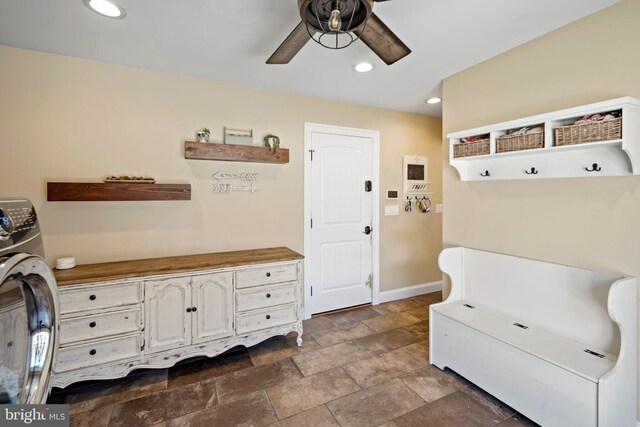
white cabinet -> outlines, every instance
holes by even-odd
[[[139,368],[167,368],[184,359],[199,356],[213,357],[239,345],[251,346],[274,336],[297,332],[299,346],[302,342],[302,257],[284,247],[242,252],[239,260],[234,253],[206,254],[175,258],[180,265],[175,273],[166,273],[167,259],[144,260],[110,264],[109,268],[123,275],[112,280],[59,286],[59,298],[62,309],[58,357],[52,380],[53,387],[64,387],[78,381],[120,378]],[[140,274],[149,266],[161,266],[160,273]],[[104,271],[103,266],[86,266],[91,270]],[[87,277],[80,266],[77,274]],[[3,327],[0,316],[0,334]]]
[[[191,316],[192,299],[191,278],[177,278],[145,283],[145,303],[146,313],[145,324],[146,352],[155,352],[189,345],[191,341],[192,315]]]
[[[232,335],[233,331],[232,294],[232,273],[229,272],[171,279],[145,283],[146,307],[146,352],[151,353],[190,345]]]
[[[24,303],[16,304],[0,311],[0,364],[20,375],[24,365],[23,361],[27,358],[27,341],[28,333],[27,329],[26,310]]]
[[[10,358],[11,350],[9,343],[11,342],[10,331],[10,311],[4,311],[0,313],[0,366],[5,366],[9,367],[11,356]]]
[[[195,311],[192,312],[192,343],[195,344],[214,339],[231,336],[233,332],[233,289],[232,272],[196,276],[192,277],[192,296]]]
[[[10,343],[13,349],[12,353],[11,368],[12,372],[17,372],[24,367],[24,360],[26,360],[28,356],[27,339],[29,333],[27,325],[27,316],[25,307],[21,306],[20,308],[12,311],[11,314],[11,341]]]
[[[640,175],[640,100],[629,97],[625,97],[612,100],[501,123],[449,134],[450,144],[449,164],[457,170],[462,181],[479,181],[584,177],[621,176]],[[565,145],[556,144],[555,132],[585,116],[607,113],[611,111],[621,112],[622,126],[620,134],[602,141]],[[497,148],[500,138],[510,131],[541,125],[544,129],[544,147],[517,151],[500,152]],[[489,154],[465,157],[455,157],[455,147],[459,144],[473,144],[469,142],[461,142],[464,138],[481,137],[490,139]]]

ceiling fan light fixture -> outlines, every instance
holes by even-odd
[[[342,24],[342,20],[340,14],[339,3],[340,2],[336,1],[334,10],[331,13],[330,20],[329,18],[328,24],[329,30],[336,32],[341,30]]]
[[[364,62],[356,64],[352,67],[355,72],[362,73],[367,73],[371,71],[375,68],[373,64],[367,62]]]
[[[361,38],[356,34],[356,30],[364,28],[371,12],[371,6],[368,0],[304,0],[302,15],[310,39],[328,49],[344,49]]]
[[[88,8],[97,13],[103,16],[111,18],[116,18],[121,19],[126,16],[124,9],[108,0],[83,0],[83,2]]]
[[[432,97],[424,101],[428,104],[437,104],[443,101],[442,100],[442,99],[438,97]]]

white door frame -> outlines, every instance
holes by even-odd
[[[373,223],[372,252],[372,272],[373,276],[372,291],[372,305],[379,305],[379,239],[380,231],[379,227],[380,195],[380,132],[376,130],[371,130],[328,125],[305,122],[304,127],[304,256],[304,319],[311,318],[310,306],[306,302],[311,300],[310,256],[311,252],[311,230],[310,226],[311,216],[311,134],[315,132],[322,133],[337,133],[356,137],[371,138],[373,145],[373,198],[372,219]]]

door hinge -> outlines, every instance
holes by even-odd
[[[311,157],[311,161],[313,161],[313,157],[315,150],[311,150],[313,149],[309,150]]]
[[[372,181],[368,180],[366,181],[365,182],[365,192],[371,192],[372,190]]]

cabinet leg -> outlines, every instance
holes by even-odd
[[[297,343],[298,347],[301,347],[303,343],[302,336],[302,334],[300,333],[298,333],[297,338]]]

